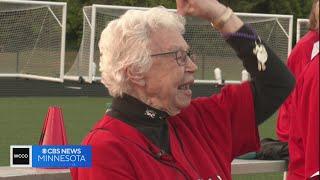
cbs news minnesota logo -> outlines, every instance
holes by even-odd
[[[82,167],[92,167],[92,147],[89,145],[10,145],[10,167],[25,167],[48,168],[61,168]]]
[[[32,167],[32,146],[30,145],[11,145],[10,148],[10,166],[13,167]]]

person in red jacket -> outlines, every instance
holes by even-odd
[[[319,41],[319,5],[315,5],[320,0],[314,0],[312,8],[309,19],[309,30],[307,34],[301,39],[299,41],[295,46],[290,55],[287,62],[288,67],[294,75],[296,79],[297,79],[304,68],[311,60],[312,51],[315,43]],[[279,140],[283,142],[288,142],[289,129],[290,125],[290,120],[287,108],[290,106],[291,100],[290,95],[285,102],[280,108],[279,110],[276,131]]]
[[[306,49],[304,53],[306,64],[299,76],[295,89],[290,97],[290,104],[287,105],[289,125],[289,135],[288,139],[290,159],[287,180],[317,180],[320,178],[319,173],[319,164],[320,160],[319,153],[319,0],[314,0],[313,7],[313,11],[310,16],[310,25],[316,35],[313,39],[309,39],[309,44],[305,44]]]
[[[291,115],[290,119],[289,144],[289,149],[290,159],[287,180],[319,180],[319,163],[320,159],[319,154],[319,48],[316,55],[315,53],[311,60],[301,74],[298,79],[296,87],[292,95],[292,102],[289,111]]]
[[[85,138],[83,144],[92,146],[92,168],[75,168],[71,170],[73,180],[136,179],[142,180],[159,179],[191,179],[216,179],[231,180],[231,162],[236,156],[259,149],[259,138],[257,126],[275,112],[294,87],[294,78],[286,67],[275,54],[261,39],[252,28],[245,24],[235,15],[231,9],[214,0],[177,0],[178,14],[172,13],[161,7],[152,8],[145,11],[129,10],[119,18],[110,22],[103,31],[99,42],[100,56],[100,70],[102,74],[102,81],[114,98],[111,106],[103,117],[93,128]],[[214,28],[222,33],[230,45],[235,51],[252,77],[252,81],[236,85],[228,85],[224,87],[221,93],[207,97],[192,99],[192,92],[190,88],[194,80],[194,74],[197,69],[190,47],[183,38],[185,19],[180,15],[188,15],[200,17],[211,22]]]

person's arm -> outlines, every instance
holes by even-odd
[[[254,99],[255,113],[258,124],[259,124],[266,120],[269,116],[273,114],[293,89],[295,80],[284,64],[280,60],[273,51],[260,41],[254,31],[243,23],[236,15],[226,16],[227,8],[222,4],[217,1],[207,0],[177,0],[178,14],[196,16],[207,20],[211,22],[223,21],[222,26],[215,28],[225,35],[229,35],[227,41],[236,52],[238,56],[243,62],[244,66],[250,74],[252,78],[252,88]],[[264,45],[267,51],[268,57],[266,64],[266,71],[259,71],[258,68],[257,58],[253,51],[256,46],[256,42],[261,43]],[[246,34],[243,36],[238,34]]]
[[[236,52],[239,58],[243,61],[243,65],[250,74],[252,79],[251,82],[254,98],[254,103],[256,118],[259,125],[263,122],[277,110],[287,97],[294,88],[295,80],[291,73],[279,58],[266,44],[262,43],[265,47],[267,51],[268,57],[266,64],[266,70],[260,72],[258,69],[257,56],[252,52],[256,45],[256,41],[259,42],[259,40],[255,40],[238,36],[237,34],[245,34],[252,35],[258,37],[252,29],[245,24],[235,35],[231,34],[227,41]]]

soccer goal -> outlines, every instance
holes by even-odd
[[[301,38],[308,32],[309,28],[309,20],[307,19],[297,19],[297,28],[296,37],[296,41],[297,43],[300,39]]]
[[[221,36],[219,32],[214,30],[208,22],[194,17],[187,17],[186,29],[184,37],[189,44],[194,53],[196,53],[198,58],[197,60],[198,70],[196,74],[197,83],[213,83],[217,81],[212,81],[214,74],[214,69],[217,68],[221,69],[223,79],[227,83],[240,83],[241,75],[243,69],[242,62],[238,59],[236,55]],[[102,31],[110,21],[117,18],[130,9],[146,10],[149,8],[104,5],[100,5],[94,4],[94,5],[83,8],[83,34],[81,46],[74,64],[68,72],[66,77],[77,80],[81,76],[87,83],[99,79],[100,75],[98,69],[100,53],[98,47],[98,42]],[[236,13],[243,21],[251,25],[258,33],[263,41],[264,40],[278,55],[285,62],[291,50],[292,37],[293,15],[262,14],[244,13]],[[176,10],[170,9],[169,11],[175,12]]]
[[[17,77],[44,80],[63,82],[64,73],[65,43],[66,25],[66,12],[67,4],[62,2],[27,1],[23,0],[0,0],[0,77]]]

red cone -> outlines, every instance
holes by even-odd
[[[67,138],[64,123],[62,111],[60,107],[54,106],[50,106],[52,107],[49,107],[47,115],[43,125],[41,136],[39,141],[39,145],[66,145],[67,143]]]

